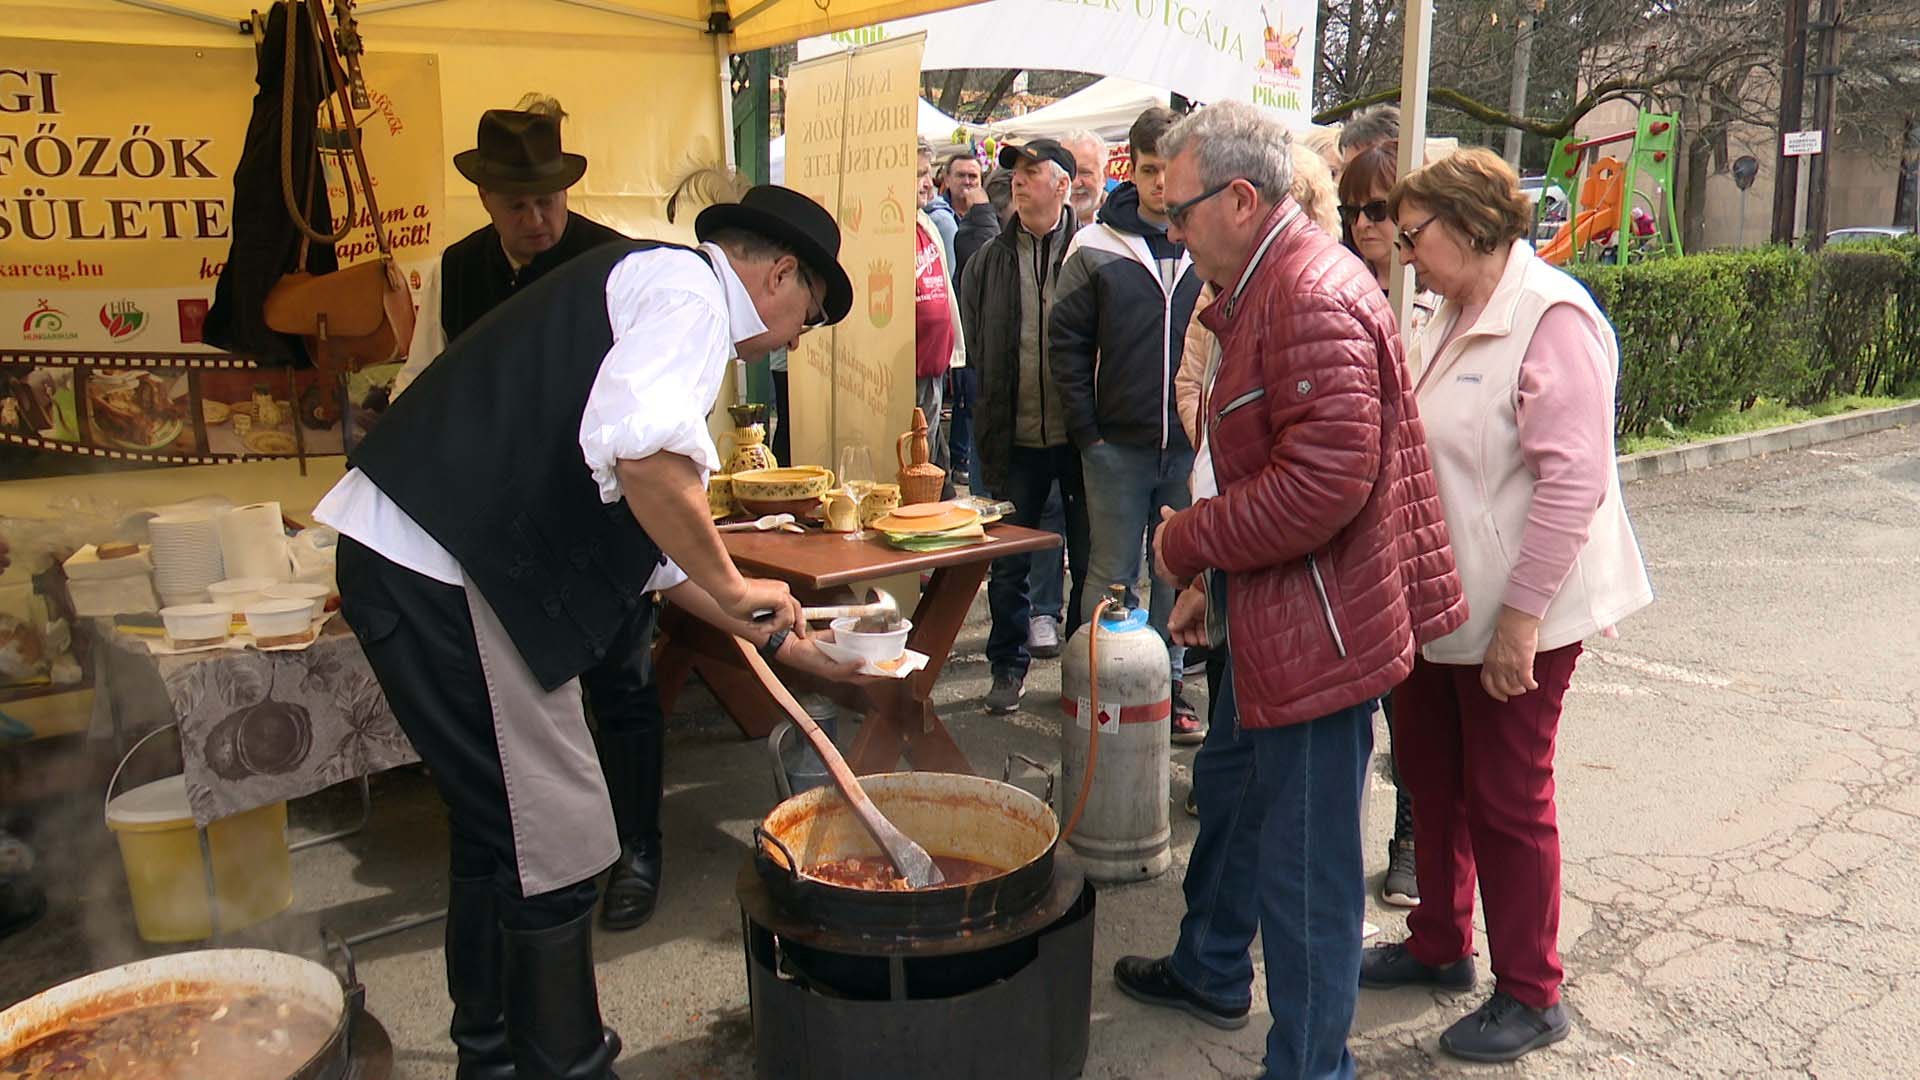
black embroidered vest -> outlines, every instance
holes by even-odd
[[[350,461],[455,558],[499,617],[535,676],[551,691],[592,666],[617,645],[646,595],[645,585],[663,556],[622,501],[606,505],[580,451],[578,427],[591,389],[613,340],[604,288],[609,274],[630,253],[674,246],[651,241],[623,241],[598,246],[554,269],[484,316],[451,343],[354,451]]]

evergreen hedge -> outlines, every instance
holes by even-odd
[[[1584,264],[1570,268],[1595,297],[1614,325],[1621,347],[1617,432],[1637,436],[1664,424],[1681,426],[1709,411],[1747,409],[1763,398],[1805,406],[1846,394],[1881,395],[1920,390],[1920,241],[1904,239],[1895,242],[1836,246],[1814,255],[1782,247],[1651,260],[1622,267]]]

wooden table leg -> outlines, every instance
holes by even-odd
[[[930,657],[927,667],[908,678],[916,697],[923,701],[930,701],[932,690],[950,655],[952,648],[991,563],[983,561],[938,569],[934,573],[912,616],[913,626],[907,646]]]
[[[653,648],[652,663],[653,678],[663,715],[671,715],[678,698],[694,668],[694,658],[691,652],[668,627],[669,618],[690,621],[690,617],[667,604],[661,612],[661,629]]]

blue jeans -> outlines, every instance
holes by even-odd
[[[974,369],[969,367],[951,368],[950,375],[953,394],[951,424],[947,436],[952,473],[968,474],[970,490],[977,494],[985,493],[973,488],[973,429],[971,413],[973,400],[976,395]]]
[[[1029,585],[1030,615],[1047,615],[1063,625],[1062,639],[1078,626],[1065,626],[1066,616],[1072,613],[1064,611],[1065,545],[1065,519],[1062,501],[1057,486],[1048,495],[1035,527],[1063,537],[1063,545],[1030,555]]]
[[[1191,502],[1187,485],[1195,454],[1188,448],[1167,450],[1103,442],[1082,452],[1090,537],[1087,578],[1092,590],[1082,599],[1089,606],[1097,602],[1107,584],[1125,584],[1130,601],[1137,602],[1133,590],[1140,577],[1144,541],[1150,551],[1151,538],[1160,521],[1160,507],[1186,509]],[[1172,643],[1167,627],[1175,596],[1173,588],[1154,576],[1149,593],[1149,622],[1167,644],[1173,682],[1181,682],[1185,648]],[[1077,621],[1084,622],[1091,612],[1081,611]]]
[[[1088,527],[1082,488],[1080,457],[1071,445],[1041,449],[1013,446],[1006,490],[996,493],[1016,506],[1008,522],[1030,528],[1036,527],[1049,495],[1057,483],[1064,512],[1068,559],[1073,575],[1070,610],[1078,610],[1087,564]],[[991,624],[986,654],[992,673],[1025,676],[1031,660],[1026,648],[1031,610],[1029,579],[1031,556],[1024,554],[999,557],[991,565],[988,590]]]
[[[1170,964],[1175,975],[1198,995],[1223,1009],[1249,1005],[1253,972],[1250,950],[1257,929],[1262,939],[1272,1025],[1268,1034],[1264,1076],[1275,1078],[1351,1078],[1356,1068],[1346,1044],[1357,1001],[1365,893],[1359,800],[1372,741],[1372,700],[1308,722],[1279,728],[1244,730],[1238,724],[1230,656],[1211,708],[1210,728],[1192,769],[1200,827],[1184,882],[1187,910]]]

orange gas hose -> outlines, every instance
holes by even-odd
[[[1098,752],[1099,716],[1097,642],[1098,625],[1102,616],[1110,607],[1119,606],[1124,613],[1124,603],[1109,597],[1099,601],[1088,628],[1089,676],[1089,707],[1088,712],[1089,740],[1088,755],[1082,783],[1073,811],[1060,837],[1063,841],[1072,835],[1079,821],[1090,793]]]

